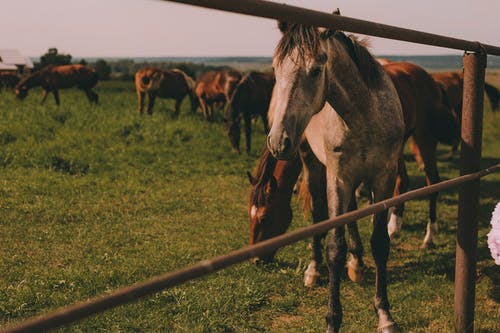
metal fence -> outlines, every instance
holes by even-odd
[[[170,0],[170,1],[254,16],[291,21],[298,23],[337,29],[379,37],[462,50],[466,51],[463,58],[464,80],[461,140],[461,156],[460,177],[412,191],[349,213],[283,235],[224,255],[200,262],[191,266],[116,291],[108,295],[95,298],[83,303],[63,308],[54,312],[5,329],[4,333],[23,332],[38,332],[62,326],[118,306],[135,301],[139,298],[214,272],[276,249],[325,232],[331,228],[343,225],[415,198],[455,186],[459,186],[459,198],[456,255],[455,281],[454,318],[456,332],[474,332],[475,283],[478,217],[479,205],[479,178],[500,170],[500,163],[484,170],[480,170],[482,135],[483,92],[487,54],[500,56],[499,47],[427,33],[341,16],[337,16],[298,7],[257,0]]]

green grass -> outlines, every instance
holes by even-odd
[[[99,83],[101,106],[91,106],[80,91],[61,91],[61,107],[56,107],[51,95],[44,106],[40,106],[38,91],[31,92],[23,104],[4,91],[0,99],[0,327],[6,326],[155,276],[245,246],[249,240],[246,208],[249,186],[245,172],[253,168],[264,141],[261,122],[254,125],[253,154],[238,156],[232,153],[221,122],[206,123],[200,114],[190,114],[187,100],[178,119],[171,119],[173,101],[158,100],[153,117],[138,115],[132,83]],[[314,332],[324,331],[327,299],[326,278],[322,278],[319,288],[309,289],[302,286],[302,275],[309,257],[306,240],[278,251],[277,262],[264,268],[244,263],[201,279],[173,288],[60,329],[64,332]],[[408,202],[402,236],[392,244],[389,268],[389,293],[393,315],[405,332],[453,332],[453,284],[458,191],[452,189],[441,193],[438,208],[440,231],[435,250],[419,250],[427,218],[427,200]],[[476,319],[476,332],[500,332],[500,272],[489,255],[485,238],[493,207],[500,197],[500,173],[482,179]],[[356,284],[346,280],[341,287],[344,312],[343,332],[370,332],[376,329],[376,318],[372,309],[374,266],[369,247],[370,224],[366,218],[360,224],[370,269],[364,282]],[[492,114],[486,102],[483,149],[484,167],[500,161],[500,114]],[[458,176],[458,158],[445,160],[449,147],[439,148],[439,167],[443,180]],[[424,185],[423,175],[412,161],[408,165],[413,189]],[[300,212],[298,199],[294,198],[294,228],[309,225]],[[500,87],[500,77],[492,76],[488,80]]]

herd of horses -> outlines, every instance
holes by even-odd
[[[310,212],[314,223],[357,209],[356,189],[362,185],[369,191],[369,201],[376,202],[407,191],[410,184],[402,149],[407,141],[428,185],[440,182],[435,152],[439,142],[457,148],[460,135],[463,81],[462,72],[429,73],[417,65],[406,62],[393,62],[373,57],[361,41],[340,31],[280,22],[281,37],[273,57],[273,72],[252,72],[244,74],[234,70],[208,71],[195,80],[181,70],[146,67],[136,72],[135,79],[139,113],[144,114],[144,105],[147,99],[146,113],[152,115],[156,97],[175,100],[174,115],[178,117],[182,101],[188,96],[192,113],[200,107],[206,120],[213,121],[215,108],[223,108],[227,134],[234,152],[240,150],[240,123],[243,118],[246,137],[246,152],[251,150],[251,122],[256,116],[262,119],[268,139],[253,175],[248,173],[251,187],[248,211],[250,222],[250,245],[285,233],[292,220],[291,202],[297,180],[303,175],[300,190],[305,210]],[[311,260],[304,274],[304,285],[314,286],[320,273],[319,268],[325,256],[329,277],[329,298],[326,319],[328,332],[339,332],[342,320],[340,289],[342,272],[345,266],[351,280],[360,281],[366,268],[363,259],[364,252],[356,222],[348,224],[348,242],[343,227],[333,228],[327,234],[313,237]],[[391,239],[401,232],[404,204],[374,215],[371,248],[376,267],[374,308],[378,317],[378,332],[397,332],[397,326],[390,313],[387,292],[387,263]],[[95,71],[83,65],[48,66],[12,84],[14,78],[0,77],[1,86],[13,88],[18,98],[24,99],[31,88],[39,86],[43,89],[42,104],[51,92],[59,105],[59,89],[74,87],[84,91],[90,102],[98,104],[98,94],[93,90],[98,80]],[[437,193],[429,196],[428,221],[422,247],[432,248],[437,230]],[[486,84],[485,89],[494,111],[499,107],[500,94],[493,85]],[[275,253],[269,253],[257,259],[271,261]],[[326,252],[322,244],[326,238]]]

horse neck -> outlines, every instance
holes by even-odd
[[[347,46],[336,38],[330,38],[327,45],[330,55],[327,69],[327,80],[328,84],[326,97],[329,104],[335,109],[337,113],[342,114],[350,113],[354,111],[359,112],[359,110],[368,110],[367,103],[370,103],[370,98],[372,91],[365,80],[362,76],[353,58],[349,53]],[[378,70],[382,70],[380,66]]]
[[[296,182],[302,169],[302,164],[299,158],[295,157],[294,159],[288,161],[284,160],[279,160],[277,163],[273,174],[277,181],[277,191],[285,197],[283,198],[287,198],[291,197]]]
[[[43,81],[41,73],[39,72],[34,73],[30,76],[26,78],[24,82],[22,83],[25,87],[30,88],[41,85]]]

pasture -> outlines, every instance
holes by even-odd
[[[206,122],[200,113],[190,114],[188,99],[183,102],[179,119],[172,119],[173,101],[158,100],[152,116],[139,116],[133,82],[101,82],[95,87],[100,96],[100,105],[94,106],[77,90],[61,91],[61,105],[57,108],[52,97],[41,107],[39,90],[35,89],[22,104],[6,91],[0,94],[0,327],[132,284],[195,262],[240,248],[249,242],[247,206],[249,184],[245,172],[253,168],[265,140],[261,122],[252,128],[252,151],[249,156],[232,154],[219,111],[214,123]],[[327,278],[323,275],[317,288],[309,289],[302,286],[302,275],[309,258],[306,241],[279,250],[274,263],[262,267],[245,263],[85,320],[59,330],[66,332],[316,332],[324,330],[327,295]],[[439,232],[434,250],[419,249],[425,231],[428,201],[424,198],[407,203],[401,237],[392,242],[389,263],[389,295],[393,316],[405,332],[453,332],[453,287],[458,189],[441,192],[438,202]],[[500,332],[500,271],[489,255],[485,237],[494,205],[500,200],[500,173],[481,179],[481,203],[475,328],[478,333]],[[359,284],[344,280],[341,291],[344,310],[343,332],[369,332],[375,330],[377,321],[372,308],[374,267],[369,245],[370,223],[366,219],[359,222],[369,271],[364,281]],[[500,162],[500,115],[491,113],[489,103],[485,101],[483,168]],[[449,146],[439,146],[438,156],[441,179],[458,176],[458,155],[448,160]],[[412,188],[424,186],[424,176],[411,161],[408,166]],[[302,215],[299,201],[295,196],[293,229],[310,224]],[[492,72],[487,75],[487,81],[500,88],[500,74]]]

